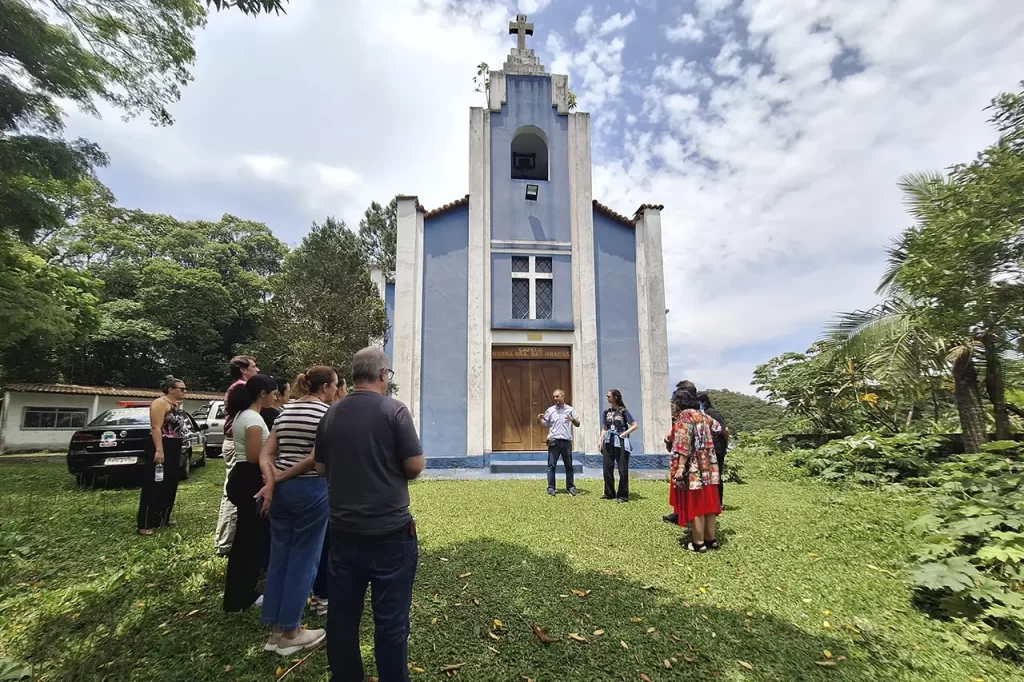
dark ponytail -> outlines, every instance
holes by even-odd
[[[257,374],[248,380],[243,386],[239,386],[231,390],[227,396],[226,413],[233,418],[239,413],[250,407],[259,397],[262,392],[272,393],[277,390],[277,382],[273,377],[263,374]]]
[[[165,395],[168,394],[171,389],[175,387],[177,383],[182,383],[182,380],[171,375],[166,375],[161,383],[160,388]]]

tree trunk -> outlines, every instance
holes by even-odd
[[[910,430],[913,424],[914,419],[916,410],[915,409],[915,404],[912,403],[911,407],[908,411],[905,424],[905,428],[908,432]]]
[[[985,425],[985,418],[981,403],[979,385],[975,366],[972,357],[966,353],[961,355],[954,361],[952,369],[954,381],[954,394],[963,436],[965,452],[970,453],[980,452],[981,446],[987,439]]]
[[[1011,428],[1005,398],[1005,388],[1003,370],[998,345],[992,334],[986,334],[982,339],[985,349],[986,390],[993,407],[996,437],[997,440],[1009,440],[1011,436]]]

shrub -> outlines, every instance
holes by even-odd
[[[932,470],[933,466],[930,460],[939,452],[943,440],[936,436],[922,436],[915,434],[901,434],[885,436],[872,432],[864,432],[840,440],[836,440],[797,456],[795,463],[805,468],[809,475],[831,482],[852,482],[864,485],[879,485],[895,483],[924,476]]]
[[[954,619],[961,624],[966,638],[982,646],[1019,659],[1024,657],[1024,493],[1021,489],[1024,473],[1019,443],[997,442],[986,445],[982,454],[963,455],[938,467],[929,480],[939,485],[939,492],[930,511],[912,523],[908,528],[925,536],[925,544],[916,556],[917,566],[910,575],[922,605],[939,617]]]

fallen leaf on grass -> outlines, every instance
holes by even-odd
[[[845,661],[847,660],[845,656],[841,655],[835,660],[840,661]]]
[[[226,672],[230,672],[233,670],[233,666],[229,664],[230,665],[226,665],[224,671]]]
[[[413,672],[420,673],[424,673],[426,672],[424,668],[414,666],[411,668]],[[447,560],[442,559],[445,561]]]
[[[866,567],[870,569],[890,576],[894,578],[898,576],[892,572],[870,564],[867,564]]]
[[[782,592],[784,591],[782,587],[777,586],[774,588],[778,591]]]
[[[831,628],[831,624],[827,621],[824,621],[822,625],[823,628],[827,629]]]
[[[182,617],[187,618],[189,618],[194,616],[200,613],[200,609],[196,609],[187,613]]]
[[[468,577],[472,575],[472,572],[467,572],[458,576],[460,580]]]
[[[672,664],[670,660],[668,659],[664,659],[663,663],[666,669],[672,669]]]
[[[828,650],[824,650],[824,652],[823,653],[826,659],[829,659],[833,658],[833,654]]]
[[[695,659],[691,657],[685,656],[682,657],[684,661],[691,664],[695,662]]]
[[[430,624],[432,625],[436,625],[438,621],[438,619],[439,618],[436,617],[432,618]]]
[[[832,615],[832,612],[829,610],[827,609],[823,612],[826,617]]]
[[[491,646],[488,646],[487,648],[496,654],[500,654],[500,651],[495,648]]]
[[[810,552],[812,553],[809,553],[809,557],[814,558],[820,556],[816,553],[814,552]]]
[[[621,640],[620,639],[620,643],[621,647],[628,650],[629,648],[628,644],[625,641]]]
[[[447,558],[441,557],[440,560],[442,562],[448,562],[449,560]]]
[[[640,679],[644,682],[652,682],[651,678],[647,675],[643,673],[639,674]]]
[[[650,627],[647,629],[647,633],[654,633],[656,632],[656,628],[654,627]]]
[[[499,628],[503,627],[503,622],[499,619],[494,619],[493,622],[495,628]]]
[[[479,599],[475,598],[474,597],[473,601],[475,605],[480,605],[481,601]]]
[[[493,632],[489,632],[488,634],[490,638],[491,638],[496,641],[500,641],[500,637],[495,633]]]
[[[642,618],[636,617],[632,617],[631,620],[632,623],[638,623],[642,622]]]
[[[653,585],[643,585],[641,589],[646,590],[654,590],[657,588]]]
[[[573,588],[571,592],[582,599],[591,593],[591,590],[581,590]]]
[[[812,603],[812,599],[806,598],[801,600],[803,601],[802,602],[806,604],[810,604]]]
[[[589,641],[578,633],[569,633],[568,637],[572,640],[582,643],[586,643]]]
[[[816,661],[816,664],[823,667],[834,667],[837,665],[835,661],[831,660],[826,660],[822,661]]]
[[[601,636],[605,633],[605,629],[598,629],[593,632],[594,637],[595,636]]]
[[[543,630],[539,624],[535,623],[532,626],[532,630],[536,637],[544,644],[550,644],[558,641],[558,639],[551,636]]]
[[[756,670],[754,666],[748,662],[742,660],[738,660],[740,661],[737,661],[740,666],[746,669],[751,671]]]
[[[280,677],[284,675],[286,671],[284,667],[278,666],[275,672],[275,679]]]

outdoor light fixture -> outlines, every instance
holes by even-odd
[[[538,185],[528,184],[526,186],[526,200],[536,201],[538,197],[539,187]]]

